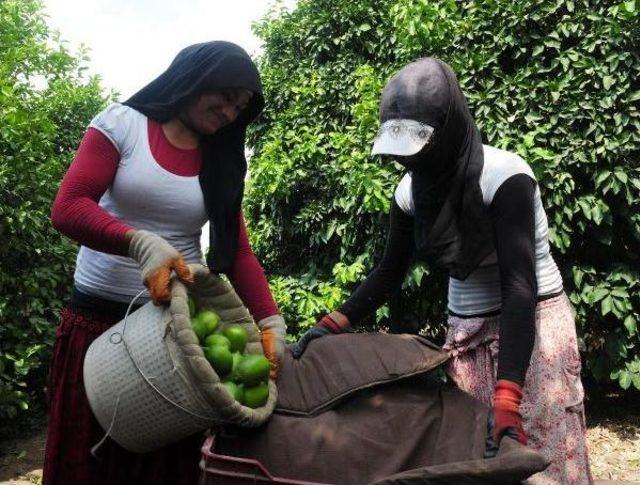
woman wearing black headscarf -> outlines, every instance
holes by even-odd
[[[271,363],[272,377],[276,377],[284,349],[285,324],[272,298],[263,271],[249,245],[241,209],[246,171],[245,130],[261,111],[264,103],[259,73],[244,49],[227,42],[209,42],[184,48],[164,73],[122,104],[113,104],[93,119],[64,178],[52,209],[52,220],[58,230],[80,243],[71,301],[63,311],[54,346],[49,388],[49,425],[44,468],[44,483],[109,483],[197,483],[200,439],[198,435],[153,453],[138,455],[126,451],[108,439],[93,458],[89,451],[104,434],[89,407],[82,380],[83,359],[90,344],[102,332],[123,318],[129,302],[141,291],[148,290],[138,302],[162,304],[169,301],[169,279],[173,271],[185,283],[193,282],[188,263],[202,263],[200,239],[202,225],[210,222],[210,249],[206,263],[212,271],[225,273],[260,326],[263,349]]]
[[[390,293],[401,286],[413,257],[449,271],[448,332],[445,347],[452,355],[447,372],[457,385],[492,407],[493,420],[486,456],[494,456],[505,434],[543,453],[552,462],[548,469],[532,477],[527,483],[591,483],[585,435],[583,393],[573,311],[563,290],[562,279],[549,249],[547,220],[535,178],[529,166],[517,155],[489,146],[484,146],[452,69],[438,59],[424,58],[405,67],[387,83],[380,102],[381,125],[372,153],[391,155],[408,170],[393,196],[387,245],[381,262],[338,311],[331,312],[303,335],[292,351],[298,358],[313,339],[350,330],[354,324],[383,304]]]

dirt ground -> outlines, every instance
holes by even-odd
[[[42,466],[44,455],[44,449],[46,438],[46,432],[44,430],[23,439],[0,442],[0,484],[40,484],[42,475]]]
[[[621,400],[616,397],[588,404],[588,438],[592,472],[598,483],[640,483],[640,403],[636,401]],[[0,484],[37,484],[41,483],[45,438],[45,430],[22,439],[0,442]]]
[[[586,402],[588,438],[592,471],[594,478],[598,479],[636,483],[640,483],[640,395],[635,391],[633,394],[629,393],[624,397],[612,393]]]

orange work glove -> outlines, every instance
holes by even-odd
[[[261,342],[264,354],[270,363],[270,378],[276,380],[281,367],[284,356],[285,344],[286,325],[282,316],[278,314],[263,319],[258,322],[258,326],[261,332]]]
[[[151,298],[156,305],[170,302],[170,294],[169,283],[172,271],[175,271],[179,279],[186,284],[193,284],[193,276],[182,255],[163,238],[151,232],[144,230],[138,230],[133,233],[129,246],[129,256],[141,265],[143,281],[149,290]]]

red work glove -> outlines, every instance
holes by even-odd
[[[331,331],[332,334],[341,333],[346,332],[350,325],[348,318],[340,312],[335,311],[328,314],[321,318],[317,323],[317,325],[325,328]]]
[[[495,423],[492,434],[493,439],[498,446],[502,437],[506,435],[515,439],[523,445],[527,445],[527,438],[522,426],[522,418],[519,409],[523,394],[521,386],[511,381],[505,380],[498,380],[495,388],[494,405],[493,410]]]

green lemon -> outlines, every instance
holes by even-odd
[[[222,334],[230,340],[231,344],[231,348],[230,346],[232,352],[238,352],[242,353],[244,350],[248,339],[248,335],[246,330],[240,325],[234,324],[222,330]]]
[[[233,364],[233,357],[228,348],[220,345],[216,345],[211,347],[205,347],[204,352],[207,359],[219,376],[225,376],[231,371]]]
[[[203,310],[198,314],[197,318],[202,321],[206,328],[207,335],[212,333],[216,330],[219,325],[220,321],[220,317],[214,312],[210,310]]]
[[[195,302],[191,296],[189,296],[188,299],[189,314],[192,319],[196,314],[196,307]]]
[[[268,384],[262,383],[255,386],[249,387],[244,387],[244,399],[243,404],[248,407],[253,408],[257,408],[263,406],[267,402],[269,394],[269,389]]]
[[[238,372],[238,368],[239,364],[242,359],[243,355],[238,352],[234,352],[233,355],[233,365],[230,377],[232,380],[237,381],[239,380]]]
[[[242,402],[244,397],[243,386],[237,384],[231,381],[222,382],[223,384],[234,399],[239,402]]]
[[[230,348],[230,343],[228,339],[223,335],[214,333],[207,336],[204,341],[204,345],[207,347],[213,347],[211,346],[221,345]]]
[[[197,336],[200,342],[203,342],[207,335],[207,328],[205,324],[197,317],[191,319],[191,323],[193,331]]]
[[[254,386],[268,379],[270,367],[269,362],[263,355],[244,355],[238,364],[237,373],[238,381],[239,381],[246,386]]]

